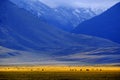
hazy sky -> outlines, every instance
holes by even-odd
[[[90,7],[95,8],[102,7],[100,8],[105,7],[107,8],[112,6],[118,2],[120,2],[120,0],[38,0],[46,4],[51,7],[56,7],[62,5],[67,6],[80,7]]]

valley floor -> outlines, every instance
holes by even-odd
[[[95,66],[75,66],[77,67],[73,66],[0,66],[0,80],[120,80],[120,67],[114,66],[99,66],[101,67]]]

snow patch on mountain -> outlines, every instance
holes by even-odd
[[[70,31],[77,26],[82,22],[91,18],[97,15],[98,15],[104,11],[100,9],[94,10],[90,8],[76,8],[64,6],[60,6],[55,8],[51,8],[48,6],[37,0],[10,0],[14,3],[20,7],[25,9],[29,11],[34,14],[34,15],[39,17],[40,19],[41,20],[53,26],[55,26],[67,31]]]

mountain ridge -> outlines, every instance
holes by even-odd
[[[36,16],[38,16],[40,20],[41,20],[49,24],[50,25],[54,26],[66,31],[70,31],[80,23],[83,21],[84,21],[91,18],[91,17],[96,16],[96,12],[95,14],[92,9],[83,8],[79,8],[75,9],[71,7],[63,7],[51,8],[46,5],[43,3],[39,1],[38,2],[36,1],[32,2],[31,0],[31,2],[27,0],[24,0],[19,2],[19,0],[17,0],[17,3],[16,0],[11,0],[12,2],[21,7],[29,11]],[[76,11],[77,9],[77,13]],[[103,12],[102,10],[101,12]]]
[[[118,3],[109,9],[105,12],[100,15],[95,17],[80,24],[79,25],[79,26],[74,29],[73,32],[75,33],[79,33],[89,35],[100,37],[104,38],[120,43],[120,37],[119,39],[120,32],[119,34],[120,26],[119,28],[120,24],[119,22],[120,18],[119,16],[120,12],[120,2]]]

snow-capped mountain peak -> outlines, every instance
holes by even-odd
[[[40,19],[41,20],[53,26],[55,26],[64,30],[69,31],[70,31],[77,26],[82,22],[95,16],[99,14],[101,12],[95,12],[91,9],[87,8],[76,8],[65,6],[61,6],[53,8],[51,8],[38,0],[11,0],[12,2],[21,7],[29,11],[36,16],[38,16]]]

